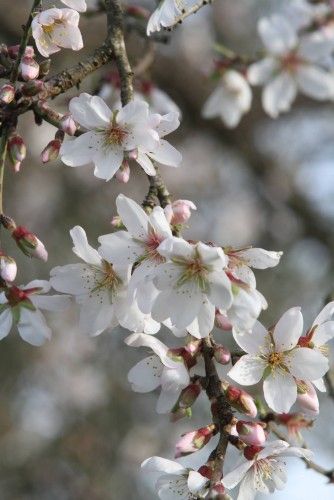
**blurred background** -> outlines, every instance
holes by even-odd
[[[291,112],[273,121],[262,112],[259,91],[255,90],[252,109],[236,130],[228,131],[219,120],[203,121],[200,116],[203,103],[213,88],[207,74],[212,69],[213,43],[220,42],[243,54],[252,54],[259,46],[256,28],[257,18],[282,7],[282,0],[217,0],[213,6],[204,8],[167,36],[169,43],[159,44],[150,74],[159,87],[168,93],[182,110],[184,120],[170,141],[184,154],[182,169],[161,168],[164,178],[174,198],[192,199],[197,206],[187,233],[191,238],[238,246],[253,245],[285,252],[277,269],[257,272],[258,286],[271,306],[261,319],[270,325],[289,307],[301,304],[308,326],[312,322],[327,296],[334,288],[334,106],[329,101],[323,104],[299,97]],[[167,416],[157,416],[155,410],[156,394],[139,395],[131,392],[126,377],[127,372],[145,353],[125,347],[123,340],[128,332],[118,328],[93,339],[82,336],[77,327],[78,310],[74,308],[60,317],[51,313],[48,318],[54,332],[51,342],[39,349],[22,342],[14,332],[0,343],[0,500],[150,500],[156,498],[151,479],[140,473],[139,463],[152,454],[173,458],[173,446],[181,433],[208,423],[208,406],[204,396],[196,403],[193,420],[170,424]],[[5,213],[37,233],[49,250],[48,264],[26,259],[3,234],[3,244],[19,263],[19,282],[25,283],[36,278],[48,278],[51,267],[76,261],[68,231],[76,224],[83,225],[93,246],[98,236],[111,231],[110,221],[115,212],[115,199],[120,190],[140,202],[147,192],[147,180],[141,169],[133,167],[129,184],[123,185],[114,180],[106,183],[93,176],[92,165],[73,170],[57,161],[42,167],[40,153],[56,132],[50,125],[32,126],[33,117],[30,113],[20,117],[19,130],[28,146],[29,156],[18,175],[7,169],[5,183]],[[291,460],[287,489],[272,495],[273,499],[314,500],[315,493],[325,500],[334,499],[334,485],[328,486],[325,478],[305,469],[304,463]],[[312,430],[304,433],[306,441],[316,453],[315,461],[328,468],[334,467],[334,400],[321,396],[321,412]],[[85,47],[79,54],[64,50],[54,56],[51,75],[73,64],[102,43],[105,35],[105,18],[101,14],[80,18]],[[0,24],[1,41],[9,45],[18,43],[21,25],[25,22],[31,2],[26,0],[0,0],[1,11]],[[145,44],[135,33],[129,33],[128,42],[131,61],[135,64],[146,49]],[[82,89],[92,92],[109,68],[105,68],[82,83]],[[64,113],[70,97],[79,93],[76,89],[50,104],[59,111]],[[204,462],[214,442],[195,456],[195,466]],[[217,338],[224,342],[223,333],[217,332]]]

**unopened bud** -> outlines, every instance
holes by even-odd
[[[229,363],[231,359],[231,355],[229,350],[222,345],[215,345],[214,350],[214,357],[216,361],[220,364],[225,365]]]
[[[125,160],[117,171],[115,175],[115,176],[119,182],[126,183],[129,181],[130,175],[130,170],[129,163]]]
[[[62,130],[66,133],[71,136],[75,136],[74,135],[77,129],[77,126],[74,120],[70,114],[67,114],[62,117],[60,121]]]
[[[167,205],[164,210],[167,219],[170,224],[175,225],[179,224],[183,224],[188,221],[191,216],[191,210],[196,210],[197,208],[193,202],[189,200],[176,200],[171,204]]]
[[[2,252],[0,250],[0,275],[3,280],[8,281],[10,282],[15,280],[17,272],[17,267],[16,263],[14,259],[6,255]]]
[[[297,402],[302,410],[313,415],[317,415],[319,412],[319,402],[318,397],[313,385],[309,382],[304,382],[304,386],[305,390],[301,392],[298,391],[297,396]]]
[[[191,418],[192,414],[192,412],[191,408],[175,408],[170,414],[170,421],[174,423],[183,418],[188,417],[186,418]]]
[[[21,162],[25,159],[26,155],[26,147],[24,142],[21,136],[15,134],[10,137],[8,143],[8,147],[9,157],[13,165],[16,172],[18,172],[20,169]]]
[[[39,65],[36,60],[32,57],[30,57],[24,56],[20,64],[20,70],[22,78],[26,81],[35,79],[38,77],[39,73]]]
[[[253,460],[258,453],[264,449],[262,448],[264,447],[251,445],[252,446],[247,446],[244,450],[244,457],[248,460]]]
[[[245,391],[236,387],[230,385],[226,382],[222,382],[222,388],[224,392],[227,399],[234,408],[239,411],[251,417],[255,418],[257,414],[257,409],[254,400],[251,395],[250,395]]]
[[[222,483],[221,482],[212,486],[210,496],[211,499],[220,500],[232,500],[232,497],[228,494],[227,494],[225,489]]]
[[[18,45],[9,46],[8,49],[8,54],[12,59],[16,59],[18,55],[19,51],[20,45],[16,44]],[[34,57],[35,54],[34,49],[32,46],[27,46],[25,49],[24,56],[29,57]]]
[[[220,329],[226,331],[228,331],[232,329],[232,325],[226,315],[217,310],[215,316],[215,326]]]
[[[43,243],[37,238],[35,234],[31,232],[22,226],[18,226],[13,230],[12,235],[17,245],[23,253],[28,256],[37,258],[45,262],[47,261],[48,255],[47,251]]]
[[[29,80],[29,81],[23,84],[21,88],[22,94],[29,97],[34,96],[41,92],[44,89],[45,85],[43,81],[39,80]]]
[[[44,59],[39,65],[39,75],[41,78],[45,76],[49,73],[51,65],[51,59]]]
[[[254,422],[250,422],[239,420],[236,425],[236,429],[241,440],[248,445],[261,446],[265,443],[266,439],[266,435],[263,426],[259,423]]]
[[[16,229],[16,224],[14,220],[10,217],[4,214],[1,214],[0,217],[0,221],[3,226],[5,229],[10,231],[11,232]]]
[[[189,432],[184,434],[183,435],[176,445],[176,449],[175,458],[177,458],[188,455],[194,452],[203,448],[217,432],[215,424],[212,424],[194,431]]]
[[[58,158],[60,149],[61,147],[61,141],[55,139],[51,141],[50,141],[46,147],[44,149],[41,154],[41,159],[43,163],[47,163],[47,162],[56,160]]]
[[[14,86],[9,84],[4,84],[0,89],[0,102],[4,104],[8,104],[13,101],[13,100],[15,96],[15,90]]]
[[[120,216],[116,215],[118,216],[114,216],[111,221],[111,225],[115,228],[120,229],[125,229],[125,227],[120,217]]]
[[[190,407],[194,404],[198,397],[201,392],[201,387],[199,383],[194,383],[187,386],[187,387],[183,389],[179,397],[177,404],[178,407],[182,408],[186,408]]]

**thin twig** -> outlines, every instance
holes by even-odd
[[[1,129],[0,144],[0,215],[4,214],[3,213],[3,190],[4,176],[5,164],[7,153],[7,146],[8,142],[9,128],[7,125],[3,125]]]

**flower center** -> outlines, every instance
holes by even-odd
[[[202,291],[206,292],[208,288],[208,284],[207,279],[208,269],[203,263],[200,258],[196,258],[188,261],[181,259],[173,259],[174,263],[180,264],[184,269],[182,273],[177,282],[177,286],[181,286],[188,281],[195,281]]]
[[[284,356],[284,354],[280,352],[274,352],[270,354],[268,358],[268,362],[273,368],[279,366],[283,364]]]
[[[53,24],[49,25],[42,25],[42,29],[44,33],[44,34],[48,35],[52,36],[51,35],[58,24],[59,25],[64,24],[62,20],[58,19],[54,20]]]
[[[118,146],[122,145],[123,142],[128,134],[128,132],[124,129],[113,123],[104,131],[104,142],[106,146],[113,146],[117,145]]]
[[[292,73],[296,71],[300,65],[304,62],[302,58],[299,57],[297,53],[293,52],[291,52],[281,58],[281,64],[283,69],[287,71]]]
[[[155,260],[160,263],[165,261],[165,259],[157,252],[157,248],[158,248],[163,239],[153,231],[151,233],[150,231],[148,238],[145,243],[146,247],[146,258],[150,259]]]

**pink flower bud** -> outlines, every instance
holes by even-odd
[[[23,95],[31,97],[36,95],[44,89],[45,85],[43,81],[39,80],[31,80],[25,83],[24,83],[21,89]]]
[[[75,136],[74,135],[77,129],[77,126],[74,120],[70,114],[66,114],[68,115],[64,115],[60,121],[62,130],[66,133],[71,136]]]
[[[180,408],[188,408],[192,406],[194,404],[198,397],[201,391],[201,386],[197,383],[193,383],[184,388],[181,393],[178,401],[177,404]]]
[[[251,417],[255,418],[257,414],[257,409],[254,400],[251,395],[250,395],[245,391],[236,387],[232,386],[227,383],[223,383],[222,386],[226,397],[232,406],[239,411]]]
[[[21,162],[25,159],[26,155],[26,147],[24,142],[21,136],[20,136],[16,134],[11,136],[8,142],[8,150],[10,159],[13,165],[16,172],[19,171]]]
[[[183,224],[188,221],[191,215],[191,209],[196,210],[197,208],[193,202],[188,200],[176,200],[171,204],[167,205],[164,210],[165,210],[165,214],[167,219],[170,224],[174,225],[179,224]]]
[[[13,101],[13,100],[15,96],[15,90],[14,86],[9,84],[4,84],[0,89],[0,102],[4,104],[8,104]]]
[[[10,282],[15,280],[17,272],[17,267],[16,263],[14,259],[6,255],[2,252],[0,250],[0,275],[3,280],[8,281]]]
[[[117,215],[112,218],[111,223],[112,226],[118,229],[123,229],[126,227],[123,224],[121,219],[120,216]]]
[[[12,231],[12,235],[17,245],[25,255],[37,258],[45,262],[47,261],[48,255],[47,251],[43,243],[32,233],[23,226],[18,226]]]
[[[215,326],[220,329],[226,331],[228,331],[232,329],[232,325],[226,315],[222,314],[219,310],[217,310],[215,316]]]
[[[12,59],[16,59],[18,55],[20,45],[16,44],[18,45],[9,46],[8,49],[8,54]],[[24,53],[24,56],[30,57],[34,57],[35,54],[34,49],[32,46],[27,46]]]
[[[319,404],[318,397],[313,385],[309,382],[303,382],[304,389],[303,393],[298,391],[297,398],[297,402],[302,410],[313,415],[317,415],[319,412]]]
[[[61,145],[62,144],[60,140],[55,139],[51,141],[50,141],[46,147],[44,149],[41,154],[41,159],[43,163],[47,163],[47,162],[56,160],[58,158]]]
[[[194,431],[189,432],[184,434],[181,438],[176,445],[176,449],[175,458],[188,455],[204,447],[209,441],[214,434],[216,434],[216,426],[213,424],[207,426]]]
[[[115,176],[119,182],[126,183],[129,181],[130,175],[130,170],[129,163],[125,160],[117,171],[115,175]]]
[[[261,424],[254,422],[250,422],[239,420],[236,425],[236,429],[241,440],[248,445],[263,446],[266,440],[266,435],[263,427]]]
[[[216,361],[220,364],[225,365],[229,363],[231,359],[231,355],[229,350],[222,345],[215,345],[214,350],[214,357]]]
[[[39,73],[39,64],[31,57],[24,56],[20,64],[20,70],[22,78],[26,81],[35,79],[38,77]]]

